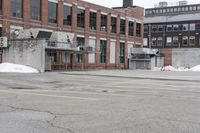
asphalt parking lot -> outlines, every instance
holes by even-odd
[[[200,73],[188,72],[163,72],[141,71],[118,71],[99,71],[77,72],[57,72],[38,74],[13,74],[0,73],[0,133],[200,133]]]

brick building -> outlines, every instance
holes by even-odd
[[[198,53],[193,52],[193,54],[189,53],[189,51],[197,51],[200,47],[200,4],[187,4],[187,1],[179,1],[177,5],[169,6],[167,2],[160,2],[158,6],[154,8],[150,8],[145,10],[144,29],[144,47],[154,48],[161,49],[161,51],[165,56],[165,65],[183,66],[187,67],[188,66],[193,66],[193,62],[200,63],[199,61],[193,61],[193,58],[197,58]]]
[[[131,47],[142,47],[143,41],[143,8],[131,5],[126,3],[132,3],[132,0],[124,0],[123,7],[118,7],[113,9],[78,0],[0,0],[0,36],[6,36],[9,38],[13,38],[12,34],[17,30],[33,28],[37,28],[50,29],[56,31],[61,31],[73,33],[75,34],[75,38],[73,42],[74,47],[82,45],[87,46],[93,47],[97,52],[89,55],[74,54],[76,53],[70,55],[70,59],[67,63],[70,69],[80,69],[84,63],[84,69],[91,69],[100,68],[105,69],[124,68],[128,68],[128,52]],[[52,57],[54,64],[62,64],[62,51],[56,50],[50,50],[49,53]]]

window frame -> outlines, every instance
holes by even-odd
[[[116,27],[117,29],[117,18],[116,17],[112,17],[111,15],[111,33],[116,33],[117,31]]]
[[[101,14],[101,21],[100,25],[101,23],[100,27],[100,31],[103,32],[107,32],[107,15],[103,14]]]
[[[124,64],[125,62],[125,43],[124,42],[120,42],[120,64]]]
[[[183,47],[188,46],[189,40],[188,36],[183,36],[182,39],[182,46],[185,46]],[[184,43],[185,39],[187,43]]]
[[[10,0],[10,8],[11,6],[10,14],[12,17],[19,18],[23,18],[23,14],[24,16],[23,11],[23,0]],[[16,13],[18,12],[19,9],[20,11],[20,13]],[[15,12],[15,16],[14,14]]]
[[[120,19],[120,34],[125,35],[126,33],[126,20],[124,19]]]
[[[85,26],[85,9],[77,8],[77,27],[80,28],[84,28]]]
[[[30,18],[33,20],[39,20],[40,22],[41,18],[41,7],[42,1],[41,0],[35,1],[37,0],[30,0]],[[38,3],[33,3],[35,2],[40,2]]]
[[[55,24],[59,21],[57,19],[58,13],[57,15],[58,11],[58,3],[53,3],[55,2],[48,1],[48,22],[51,23]],[[50,8],[50,4],[52,4],[52,6],[54,5],[56,7],[51,7]],[[54,11],[51,10],[54,9]]]
[[[63,25],[70,26],[72,25],[72,7],[67,5],[63,5],[63,13],[64,13],[63,17],[64,15],[63,20]],[[67,11],[67,15],[66,13]]]
[[[97,20],[97,13],[95,12],[90,11],[90,18],[89,16],[90,21],[90,25],[89,25],[91,30],[96,30],[97,28],[97,24],[96,26]]]
[[[100,56],[100,63],[102,64],[106,64],[107,63],[106,59],[107,55],[106,57],[107,49],[107,41],[105,40],[100,40],[100,53],[101,51]]]

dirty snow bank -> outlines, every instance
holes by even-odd
[[[172,66],[168,65],[170,66],[165,66],[161,68],[155,67],[154,66],[153,71],[200,71],[200,65],[198,65],[190,69],[182,67],[176,68]]]
[[[7,63],[3,63],[1,64],[0,65],[0,72],[7,72],[22,73],[39,73],[39,71],[31,67],[26,66],[18,64]]]
[[[188,70],[192,71],[200,71],[200,65],[198,65],[194,67]]]

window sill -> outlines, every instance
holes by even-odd
[[[30,19],[30,22],[41,23],[43,21],[39,20]]]
[[[22,21],[23,21],[23,18],[15,17],[11,16],[11,19]]]

